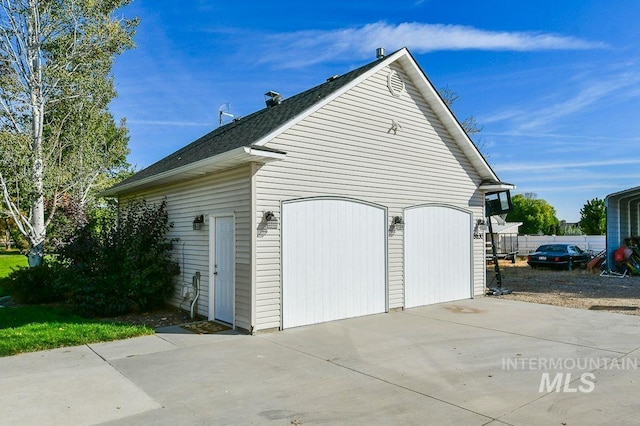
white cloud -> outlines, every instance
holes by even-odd
[[[523,193],[532,192],[537,194],[542,193],[552,193],[561,192],[565,193],[569,191],[573,193],[581,191],[585,192],[602,191],[612,191],[620,188],[620,185],[616,185],[615,183],[588,183],[584,184],[568,185],[564,186],[555,184],[553,185],[527,185],[526,187],[523,185],[518,186],[518,190],[517,193]]]
[[[598,109],[610,108],[612,104],[622,102],[638,96],[640,92],[640,74],[631,66],[621,72],[618,66],[603,67],[596,65],[588,71],[583,71],[576,75],[570,76],[565,76],[561,83],[542,92],[543,96],[524,98],[524,103],[513,104],[504,106],[500,109],[479,118],[480,123],[487,124],[502,122],[509,123],[510,129],[502,132],[504,135],[519,136],[547,135],[554,137],[553,132],[549,131],[554,126],[562,123],[568,117],[578,116],[581,112]],[[595,137],[587,135],[575,135],[582,139],[607,139],[611,141],[612,137]]]
[[[552,170],[561,170],[569,168],[578,168],[597,167],[623,165],[636,164],[640,164],[640,158],[619,158],[621,159],[589,161],[556,163],[507,163],[495,165],[500,172],[509,171],[529,171]]]
[[[547,133],[543,132],[537,133],[517,131],[503,131],[491,132],[483,131],[481,135],[494,136],[505,136],[514,138],[531,139],[542,139],[546,140],[553,139],[574,140],[582,143],[586,140],[591,141],[601,141],[603,146],[610,144],[612,140],[619,142],[631,142],[636,143],[640,142],[640,136],[636,137],[623,137],[607,135],[578,134],[574,133],[569,134],[555,133]]]
[[[549,123],[583,110],[593,105],[614,93],[629,87],[637,82],[637,77],[629,78],[629,76],[617,76],[606,81],[593,82],[589,86],[585,87],[573,96],[565,100],[531,112],[526,117],[526,121],[520,126],[521,130],[533,129],[544,126]]]
[[[619,185],[620,180],[640,180],[640,173],[626,173],[612,174],[607,171],[595,172],[590,169],[585,169],[573,168],[550,173],[546,170],[541,170],[539,174],[534,170],[529,170],[517,178],[518,188],[527,185],[539,184],[543,182],[552,182],[554,186],[559,184],[568,182],[572,184],[576,182],[576,176],[589,176],[583,180],[592,183],[601,183],[599,184],[612,183]]]
[[[446,50],[534,51],[549,50],[577,50],[607,47],[604,43],[588,41],[573,37],[541,32],[521,32],[489,31],[467,26],[408,22],[395,25],[382,22],[378,22],[355,28],[348,28],[325,31],[319,30],[311,30],[271,35],[264,38],[266,45],[261,47],[268,53],[263,56],[263,62],[272,62],[277,61],[288,67],[294,68],[335,59],[346,53],[351,60],[356,56],[364,58],[370,57],[377,47],[384,47],[391,51],[406,46],[416,53]],[[286,52],[281,46],[287,46]]]

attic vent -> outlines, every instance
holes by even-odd
[[[267,107],[272,107],[278,105],[282,102],[282,97],[278,92],[272,91],[270,91],[264,94]]]
[[[401,93],[405,90],[405,86],[404,82],[399,74],[395,70],[391,70],[388,75],[387,80],[387,85],[390,91],[393,96],[400,97]]]
[[[336,80],[338,77],[339,79],[340,74],[336,74],[328,78],[327,79],[326,81],[329,82]]]

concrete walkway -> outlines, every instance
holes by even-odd
[[[480,298],[251,336],[229,334],[201,335],[164,333],[122,341],[39,352],[0,359],[0,424],[121,424],[302,425],[306,424],[355,425],[461,424],[468,425],[565,425],[636,424],[640,415],[640,317],[506,301],[498,298]]]

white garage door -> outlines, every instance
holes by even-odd
[[[463,299],[472,297],[472,287],[471,276],[472,261],[471,242],[471,213],[450,207],[433,205],[405,209],[405,308]]]
[[[386,310],[386,213],[383,208],[350,200],[340,199],[311,199],[302,201],[284,202],[282,208],[282,255],[283,289],[282,326],[286,328],[382,312]]]

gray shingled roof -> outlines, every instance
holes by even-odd
[[[306,91],[284,100],[278,105],[265,108],[220,127],[155,163],[116,185],[110,191],[155,175],[162,173],[238,148],[251,145],[324,99],[377,65],[383,58],[375,61]]]

